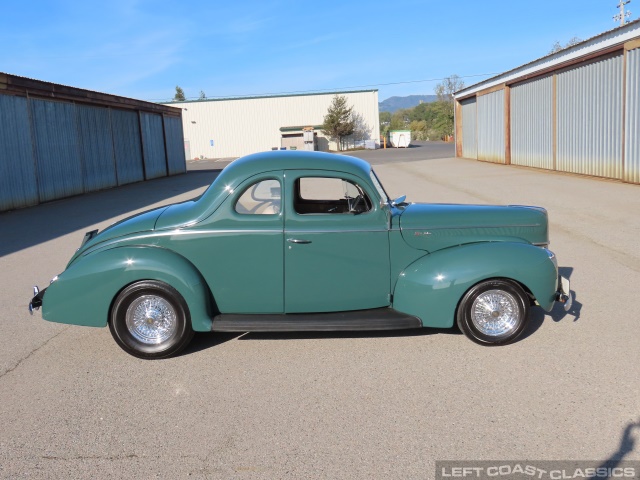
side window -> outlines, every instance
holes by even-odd
[[[372,203],[363,189],[356,184],[348,180],[338,178],[316,177],[303,177],[295,181],[294,208],[298,214],[358,214],[368,212],[372,207]]]
[[[240,214],[263,214],[270,215],[279,214],[281,210],[281,187],[279,181],[274,179],[263,180],[252,185],[245,190],[236,203],[235,207],[235,211]]]

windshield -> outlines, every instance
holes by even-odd
[[[389,203],[389,198],[379,180],[377,176],[373,170],[371,170],[370,175],[372,181],[380,197],[385,203]]]

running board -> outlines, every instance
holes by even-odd
[[[212,331],[229,332],[276,332],[299,331],[340,331],[409,329],[422,327],[421,320],[417,317],[401,313],[391,308],[379,308],[375,309],[343,312],[319,313],[273,314],[219,314],[213,318]]]

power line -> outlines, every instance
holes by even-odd
[[[243,98],[258,97],[262,97],[299,94],[312,93],[317,93],[337,91],[345,91],[366,88],[387,86],[407,84],[422,83],[437,81],[441,81],[448,77],[443,78],[437,78],[394,82],[373,84],[345,87],[339,87],[323,89],[307,90],[293,91],[283,92],[254,94],[232,95],[207,97],[207,99]],[[483,74],[476,74],[457,77],[460,78],[469,78],[490,76],[494,75],[498,75],[498,73],[487,73]],[[158,102],[166,101],[166,99],[156,99],[147,101]],[[186,97],[186,100],[195,99],[199,99],[199,97]]]

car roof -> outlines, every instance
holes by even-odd
[[[238,159],[227,166],[220,175],[225,184],[236,184],[238,180],[242,181],[254,175],[264,172],[280,170],[302,170],[306,169],[339,171],[361,176],[368,176],[371,168],[369,163],[359,158],[323,152],[301,151],[269,151],[248,155]]]
[[[298,170],[333,171],[346,173],[368,179],[371,169],[370,164],[359,158],[323,152],[299,151],[270,151],[249,155],[235,160],[224,169],[205,192],[184,210],[174,208],[175,219],[170,222],[175,224],[184,223],[188,221],[196,223],[212,214],[230,193],[244,181],[256,175],[267,172],[290,170]]]

